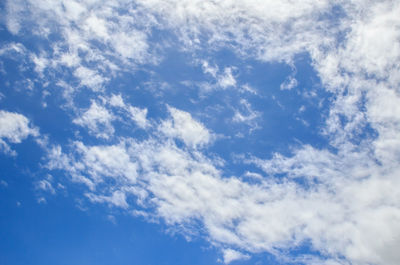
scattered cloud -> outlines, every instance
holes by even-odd
[[[236,85],[236,80],[233,75],[232,72],[232,68],[230,67],[228,67],[224,69],[224,73],[222,75],[218,76],[217,83],[218,85],[224,89],[228,88],[229,87],[235,87]]]
[[[290,90],[296,87],[298,84],[297,80],[292,76],[290,76],[280,85],[280,89],[283,90]]]
[[[111,106],[115,107],[119,107],[124,108],[125,106],[125,104],[121,95],[119,94],[117,95],[113,94],[110,99],[109,102]]]
[[[16,36],[24,34],[32,22],[29,32],[47,42],[49,33],[58,34],[43,52],[30,52],[20,43],[7,43],[0,48],[0,56],[28,56],[37,74],[60,85],[72,108],[82,110],[72,122],[86,129],[97,138],[109,139],[114,137],[116,130],[112,123],[117,119],[114,110],[120,108],[140,128],[150,130],[145,140],[119,136],[115,143],[99,144],[71,140],[69,146],[47,145],[48,169],[63,169],[72,179],[87,186],[86,198],[93,203],[103,203],[149,218],[161,218],[169,225],[195,230],[221,249],[225,263],[249,258],[250,253],[268,252],[280,257],[293,247],[309,241],[312,248],[326,258],[304,257],[301,262],[311,264],[397,264],[400,257],[397,250],[400,244],[400,198],[398,177],[400,156],[400,67],[398,63],[400,59],[400,3],[393,1],[262,1],[136,1],[131,3],[112,1],[97,6],[93,1],[7,1],[5,23],[8,31]],[[114,94],[104,102],[93,100],[88,108],[77,107],[74,98],[80,87],[86,87],[97,96],[106,98],[108,85],[124,71],[135,71],[138,65],[155,64],[162,60],[160,42],[153,34],[163,30],[174,33],[178,41],[176,49],[188,53],[229,49],[239,58],[272,63],[286,63],[291,67],[299,54],[307,54],[314,69],[326,92],[333,95],[320,132],[329,144],[320,148],[305,144],[292,148],[287,155],[276,153],[268,160],[249,155],[242,165],[256,167],[264,174],[254,173],[248,168],[243,176],[258,181],[254,183],[225,173],[221,158],[207,151],[215,136],[205,124],[197,120],[188,112],[168,106],[168,117],[158,123],[147,118],[147,109],[128,105],[121,94]],[[29,120],[21,114],[1,110],[0,115],[0,147],[4,153],[15,154],[9,145],[40,134],[38,129],[29,125]],[[200,88],[205,91],[220,88],[224,90],[233,87],[257,96],[259,92],[248,84],[242,86],[234,67],[222,67],[203,60],[200,64],[204,74],[212,77],[212,82],[202,82]],[[246,124],[254,129],[261,114],[253,109],[249,101],[243,97],[234,112],[232,122]],[[279,89],[292,93],[299,84],[292,73],[281,85]],[[37,182],[37,189],[54,193],[54,187],[48,179]],[[33,88],[33,79],[25,78],[19,84]],[[201,230],[192,225],[197,222],[202,224]],[[302,112],[307,108],[303,105],[298,112]],[[37,202],[46,202],[42,196]],[[77,84],[71,84],[70,76]],[[49,70],[53,75],[44,75]]]
[[[250,86],[251,85],[245,84],[241,86],[240,91],[247,92],[255,95],[259,95],[258,94],[257,90]]]
[[[258,128],[259,126],[257,122],[257,118],[258,120],[261,116],[261,113],[257,111],[253,110],[249,102],[245,99],[241,99],[239,109],[235,109],[235,112],[232,121],[236,123],[242,123],[246,124],[251,127],[250,128],[250,132]]]
[[[81,116],[74,119],[72,123],[88,128],[89,132],[99,138],[109,139],[114,133],[114,128],[112,122],[115,118],[105,107],[99,104],[92,100],[90,107],[81,114]]]
[[[232,261],[241,260],[245,260],[250,258],[250,256],[234,250],[232,249],[225,249],[223,252],[223,262],[226,264],[228,264],[232,262]]]
[[[119,191],[115,191],[111,194],[113,195],[106,196],[102,195],[98,195],[91,193],[84,194],[89,198],[89,199],[91,202],[95,202],[100,203],[106,202],[114,206],[123,208],[125,209],[129,207],[128,203],[126,201],[126,196],[124,192]]]
[[[146,117],[147,115],[147,109],[141,109],[136,107],[130,106],[129,105],[129,109],[128,109],[131,115],[132,120],[141,128],[144,129],[151,125],[149,123],[149,122]]]
[[[9,144],[12,143],[20,143],[29,136],[35,136],[33,137],[39,136],[39,131],[37,128],[30,126],[28,118],[21,114],[17,113],[0,110],[0,149],[5,153],[12,155],[16,155],[16,151],[12,150]]]
[[[36,183],[36,188],[39,190],[46,191],[52,194],[54,194],[56,193],[54,188],[49,180],[44,180],[46,179],[42,180],[41,180]]]
[[[96,91],[101,89],[101,88],[103,84],[106,80],[104,77],[95,71],[85,67],[81,66],[75,70],[74,73],[75,77],[79,79],[81,85],[86,86]]]
[[[162,122],[159,128],[160,132],[167,136],[179,139],[183,141],[187,146],[192,148],[201,147],[205,145],[210,143],[212,139],[212,134],[205,128],[203,124],[193,119],[190,113],[185,112],[181,110],[176,109],[172,107],[168,106],[168,110],[172,118]]]

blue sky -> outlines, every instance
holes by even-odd
[[[122,264],[325,264],[398,264],[400,243],[400,125],[400,26],[400,4],[395,1],[201,1],[140,1],[75,1],[19,0],[0,3],[0,239],[0,263],[5,265],[24,264]]]

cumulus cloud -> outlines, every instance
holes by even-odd
[[[251,257],[249,256],[239,252],[232,249],[225,249],[223,252],[223,260],[225,264],[228,264],[232,262],[232,261],[239,260],[243,260],[248,259]]]
[[[138,127],[142,129],[146,129],[150,127],[151,125],[150,121],[147,118],[147,112],[148,112],[147,108],[141,108],[130,105],[125,103],[121,95],[117,95],[113,94],[108,100],[108,102],[112,107],[116,107],[121,109],[126,113],[123,113],[129,117]]]
[[[16,151],[12,150],[9,144],[12,143],[20,143],[29,136],[38,136],[39,132],[37,128],[30,126],[28,118],[21,114],[17,113],[0,110],[0,147],[3,152],[13,155],[16,155]]]
[[[106,78],[99,74],[95,71],[85,67],[81,66],[74,71],[75,78],[76,77],[80,80],[80,84],[84,86],[86,86],[94,90],[98,90],[101,89],[102,84],[106,81]]]
[[[224,69],[224,74],[220,75],[218,78],[217,82],[219,86],[225,89],[225,88],[230,87],[235,87],[236,85],[236,81],[232,73],[232,68],[228,67]]]
[[[144,129],[151,125],[149,123],[149,122],[146,117],[147,115],[147,109],[141,109],[136,107],[130,106],[129,105],[129,109],[128,109],[132,119],[139,127]]]
[[[97,137],[107,139],[113,136],[114,130],[114,126],[113,128],[112,122],[115,118],[104,106],[100,105],[94,101],[92,101],[90,106],[87,110],[83,112],[81,116],[73,120],[74,123],[84,127],[88,128],[89,132],[93,134]]]
[[[209,238],[215,244],[230,245],[249,252],[267,251],[279,255],[279,251],[283,251],[306,240],[311,240],[313,247],[333,259],[343,255],[355,264],[370,262],[381,264],[396,264],[398,257],[394,250],[398,247],[397,234],[400,214],[396,204],[400,199],[400,195],[396,188],[399,182],[391,176],[383,175],[381,167],[368,160],[368,154],[355,153],[335,155],[325,151],[319,151],[312,148],[298,151],[294,157],[286,158],[278,155],[270,161],[255,159],[248,161],[259,166],[268,174],[287,172],[289,178],[282,179],[268,178],[261,178],[258,185],[249,184],[237,178],[223,178],[217,162],[208,159],[200,153],[180,149],[174,142],[160,142],[154,140],[142,142],[126,138],[123,143],[116,146],[98,146],[86,147],[80,142],[77,146],[82,153],[76,158],[69,156],[74,162],[63,168],[73,175],[85,174],[98,183],[111,176],[116,182],[112,187],[94,189],[98,192],[86,195],[94,202],[106,202],[122,208],[141,207],[154,210],[153,214],[163,218],[169,225],[189,225],[196,220],[203,222]],[[89,158],[94,150],[114,150],[101,160]],[[141,172],[134,182],[127,181],[125,175],[137,169]],[[226,262],[243,256],[232,253],[224,255]],[[129,205],[125,201],[128,196],[138,199],[140,203]],[[126,161],[105,162],[126,156]],[[299,185],[296,180],[302,178],[307,185]],[[122,155],[110,155],[116,153],[116,147]],[[137,164],[132,169],[127,167],[133,163]],[[380,241],[371,240],[379,235]],[[336,258],[336,262],[342,263],[341,258]]]
[[[194,148],[198,146],[200,147],[205,145],[211,142],[212,138],[212,134],[205,128],[203,124],[193,119],[190,113],[185,112],[181,110],[176,109],[172,107],[168,106],[168,110],[171,116],[171,119],[165,121],[160,125],[159,129],[164,135],[182,140],[187,146]]]
[[[255,185],[236,177],[226,176],[220,159],[207,157],[201,150],[212,142],[212,133],[188,112],[168,107],[169,116],[158,125],[157,133],[142,141],[126,137],[113,145],[91,145],[76,141],[69,147],[54,146],[48,153],[50,169],[64,169],[74,180],[88,186],[87,198],[93,202],[109,204],[128,210],[143,208],[147,214],[162,218],[169,224],[192,228],[191,223],[202,222],[207,239],[224,249],[224,262],[247,257],[244,253],[266,251],[279,256],[292,247],[307,242],[326,259],[305,257],[301,262],[312,264],[397,264],[400,257],[397,250],[400,244],[400,195],[399,190],[400,132],[400,71],[398,62],[400,58],[400,3],[393,1],[248,1],[136,1],[127,7],[125,2],[111,1],[101,6],[91,2],[8,1],[6,24],[11,34],[20,34],[26,19],[32,18],[40,29],[36,33],[45,37],[51,24],[61,30],[61,41],[52,44],[51,52],[40,57],[32,57],[38,73],[50,66],[59,71],[59,65],[68,67],[81,85],[89,87],[96,93],[122,69],[130,69],[138,64],[160,60],[149,44],[152,29],[169,30],[181,41],[177,48],[189,52],[230,47],[239,57],[269,62],[285,62],[292,66],[297,54],[309,54],[312,65],[326,91],[334,95],[321,130],[330,145],[324,149],[305,145],[292,149],[292,154],[287,156],[277,153],[270,159],[261,159],[250,155],[245,162],[259,167],[264,174],[246,174],[258,178]],[[105,106],[94,102],[73,121],[98,137],[107,138],[115,132],[111,123],[115,117]],[[29,136],[38,134],[23,115],[1,111],[0,116],[0,133],[3,149],[9,150],[8,142],[17,143]],[[211,76],[220,88],[235,87],[237,83],[231,67],[221,69],[204,61],[202,65],[203,73]],[[148,128],[147,110],[125,104],[120,96],[113,96],[108,104],[126,110],[139,127]],[[235,112],[233,121],[252,123],[259,115],[243,100],[243,108]],[[281,85],[281,89],[295,90],[297,82],[292,75]],[[370,127],[376,135],[362,135]],[[30,8],[27,12],[21,8],[26,2]],[[12,45],[11,50],[22,50],[20,46]],[[51,57],[52,65],[45,60]],[[112,179],[113,185],[105,185]]]

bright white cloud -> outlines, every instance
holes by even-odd
[[[200,147],[205,145],[211,142],[212,136],[210,132],[205,128],[203,124],[193,119],[190,113],[185,112],[181,110],[176,109],[172,107],[168,107],[168,110],[171,116],[171,119],[164,121],[159,128],[160,132],[161,132],[167,136],[177,138],[181,140],[188,146],[194,148],[198,146]]]
[[[262,160],[253,158],[250,162],[259,166],[270,176],[281,173],[287,173],[289,177],[283,179],[267,178],[257,175],[258,184],[250,184],[234,177],[223,178],[217,167],[219,163],[215,160],[210,160],[200,153],[181,149],[174,143],[168,140],[154,139],[142,142],[138,142],[132,139],[125,139],[123,143],[115,146],[100,146],[86,147],[80,142],[77,146],[81,155],[74,159],[73,166],[62,167],[73,174],[83,174],[88,173],[99,182],[113,174],[116,183],[113,187],[126,194],[110,195],[108,191],[97,190],[97,195],[88,195],[93,202],[105,202],[124,208],[136,207],[125,204],[127,198],[141,195],[139,206],[154,210],[153,214],[163,218],[170,225],[190,225],[193,220],[202,221],[209,238],[216,245],[230,245],[248,252],[268,251],[279,256],[279,249],[284,250],[309,239],[313,247],[331,258],[326,264],[340,264],[346,261],[334,257],[343,255],[354,264],[363,264],[370,261],[379,264],[396,264],[398,258],[395,250],[399,244],[398,239],[400,211],[397,205],[400,195],[396,188],[399,184],[394,175],[384,173],[385,169],[375,162],[368,150],[357,152],[346,150],[336,155],[324,150],[317,150],[309,146],[298,150],[293,157],[288,158],[277,154],[272,160]],[[111,174],[108,169],[102,169],[103,159],[87,159],[94,150],[114,150],[110,154],[116,154],[115,147],[122,153],[116,157],[125,157],[128,162],[116,163],[112,168],[122,173]],[[126,167],[131,163],[135,163],[140,171],[136,182],[125,182],[124,173],[133,171]],[[240,257],[246,258],[238,253],[232,252],[224,255],[226,263]],[[300,185],[291,179],[300,179],[309,185]],[[84,161],[84,169],[79,161]]]
[[[204,73],[209,74],[213,77],[216,78],[218,71],[219,71],[218,66],[211,66],[208,61],[203,61],[202,64],[202,68]]]
[[[147,114],[148,110],[145,108],[140,108],[126,104],[125,103],[121,95],[114,95],[114,94],[108,100],[109,104],[113,107],[117,107],[123,110],[124,112],[125,113],[121,115],[125,115],[135,123],[138,127],[142,129],[146,129],[150,127],[151,126],[150,122],[147,118]]]
[[[146,128],[150,125],[149,122],[146,117],[147,115],[147,109],[141,109],[136,107],[130,106],[129,107],[129,112],[131,115],[132,120],[141,128],[145,129]]]
[[[397,264],[400,257],[397,250],[400,245],[400,196],[399,191],[400,127],[400,71],[398,63],[400,59],[400,3],[393,1],[246,1],[163,1],[153,0],[134,2],[140,12],[136,12],[125,2],[111,1],[99,7],[93,2],[29,1],[32,16],[25,16],[23,1],[8,1],[6,23],[8,31],[18,35],[29,17],[38,22],[38,36],[49,31],[46,25],[57,25],[62,31],[62,42],[54,44],[54,52],[33,59],[39,72],[49,66],[44,58],[52,58],[55,69],[59,64],[69,67],[81,85],[90,87],[96,93],[120,69],[131,69],[133,65],[145,62],[157,62],[158,58],[148,43],[152,28],[173,30],[182,42],[181,46],[188,52],[198,49],[216,49],[228,46],[240,56],[271,62],[292,62],[297,54],[307,53],[326,90],[334,95],[323,131],[335,152],[304,145],[294,150],[291,156],[275,155],[270,161],[252,157],[249,161],[264,170],[265,177],[257,175],[258,184],[250,184],[237,178],[224,176],[217,160],[208,158],[195,147],[205,147],[212,141],[212,135],[203,124],[193,119],[189,113],[169,107],[170,117],[160,123],[158,130],[163,136],[155,135],[141,142],[125,138],[115,145],[87,145],[81,142],[73,143],[71,152],[63,153],[60,147],[53,147],[49,153],[49,168],[61,168],[69,172],[73,180],[85,183],[92,191],[86,195],[92,202],[103,202],[127,209],[133,207],[128,202],[130,196],[138,198],[136,202],[153,214],[164,219],[170,224],[186,225],[195,220],[203,222],[207,237],[213,243],[222,247],[231,246],[224,254],[225,263],[243,256],[240,251],[249,252],[267,251],[279,256],[280,252],[305,241],[311,242],[313,248],[329,258],[324,264]],[[111,123],[115,117],[104,107],[93,101],[91,107],[73,122],[87,128],[98,137],[107,138],[115,132]],[[5,141],[18,142],[38,132],[28,126],[28,120],[22,115],[2,111],[0,121],[9,126],[0,126],[3,148],[9,147]],[[205,61],[202,65],[203,72],[212,76],[221,88],[235,87],[237,82],[229,66],[222,71]],[[147,127],[147,110],[129,106],[119,96],[111,97],[110,105],[127,109],[139,127]],[[233,120],[237,122],[251,122],[258,116],[251,108],[236,110]],[[291,75],[282,85],[280,89],[295,89],[297,82]],[[368,124],[377,133],[376,137],[360,139]],[[324,14],[331,14],[336,5],[343,13],[333,20]],[[116,183],[110,187],[100,185],[111,177]],[[188,148],[180,148],[171,138],[180,139]],[[127,14],[113,18],[123,6]],[[316,259],[306,259],[309,264],[323,263]],[[100,41],[101,50],[92,41]],[[276,174],[284,174],[283,178],[276,178]]]
[[[89,132],[95,135],[97,137],[107,139],[114,135],[114,128],[111,123],[115,118],[105,107],[100,105],[92,100],[90,108],[83,112],[81,116],[73,120],[74,123],[84,127],[88,128]]]
[[[76,142],[75,144],[77,151],[82,157],[80,162],[76,164],[77,166],[76,171],[81,170],[82,166],[91,178],[93,183],[98,183],[103,181],[103,177],[106,176],[112,178],[116,178],[120,177],[124,178],[127,183],[135,182],[137,175],[137,168],[136,163],[132,162],[130,157],[125,148],[123,143],[118,146],[100,146],[86,147],[82,142]]]
[[[118,95],[112,95],[109,101],[110,101],[110,105],[114,107],[120,107],[124,108],[125,106],[125,104],[121,95],[120,94]]]
[[[86,86],[96,91],[101,89],[103,84],[107,79],[102,76],[95,71],[85,67],[81,66],[75,70],[74,75],[80,80],[80,84],[84,86]]]
[[[239,252],[232,249],[225,249],[223,252],[223,260],[225,264],[228,264],[232,262],[232,261],[239,260],[248,259],[251,257],[249,256]]]
[[[102,203],[106,202],[114,206],[123,208],[125,209],[129,207],[128,203],[126,201],[126,196],[124,192],[118,191],[114,191],[111,196],[96,195],[92,193],[87,193],[86,195],[89,199],[89,200],[93,202]]]
[[[219,76],[217,81],[218,85],[225,89],[226,88],[231,87],[235,87],[236,85],[236,81],[234,77],[233,76],[232,72],[232,68],[228,67],[224,69],[224,74]]]
[[[29,119],[22,115],[22,114],[0,110],[0,148],[3,152],[8,153],[12,155],[16,155],[15,151],[13,151],[9,145],[9,143],[20,143],[29,136],[38,136],[39,134],[38,129],[33,127],[29,125]]]
[[[257,122],[257,119],[259,119],[261,115],[261,113],[257,111],[253,110],[250,104],[247,100],[241,98],[239,108],[234,110],[234,115],[232,119],[233,123],[242,123],[246,124],[251,127],[250,128],[250,132],[258,128],[259,126]]]
[[[280,89],[283,90],[291,90],[291,89],[296,87],[298,84],[297,80],[292,76],[290,76],[280,85]]]

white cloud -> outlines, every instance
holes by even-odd
[[[74,169],[78,171],[84,170],[90,177],[92,182],[96,184],[103,181],[104,176],[112,178],[123,178],[126,183],[133,183],[136,181],[137,173],[137,166],[135,162],[131,161],[131,159],[125,148],[124,143],[116,146],[98,146],[88,147],[80,142],[74,143],[76,150],[80,155],[81,157],[80,161],[71,161],[75,164]]]
[[[253,172],[247,171],[246,171],[244,175],[244,176],[249,178],[261,180],[264,177],[261,174]]]
[[[333,101],[323,130],[334,152],[305,145],[294,150],[292,156],[275,155],[271,160],[251,159],[252,163],[262,168],[267,176],[258,178],[260,183],[250,184],[237,178],[224,176],[214,162],[195,148],[211,143],[211,133],[188,113],[169,107],[170,116],[158,129],[165,137],[155,136],[142,142],[123,138],[119,144],[106,146],[88,146],[80,142],[73,144],[71,153],[64,154],[58,146],[49,151],[49,168],[62,168],[69,172],[74,180],[86,183],[93,193],[87,197],[95,202],[104,202],[126,209],[130,208],[128,197],[141,195],[140,201],[155,215],[164,219],[170,224],[188,225],[194,220],[202,222],[211,243],[245,252],[267,251],[279,256],[280,251],[310,241],[313,248],[329,258],[325,263],[378,264],[397,264],[400,259],[398,252],[400,232],[398,178],[400,155],[399,85],[400,33],[400,4],[396,1],[255,1],[151,1],[134,2],[140,13],[133,10],[124,2],[111,1],[98,7],[91,2],[71,3],[40,1],[29,1],[29,5],[18,1],[8,1],[6,24],[10,33],[19,34],[27,18],[34,20],[40,30],[31,30],[40,35],[49,31],[46,25],[53,25],[62,31],[62,41],[53,45],[54,53],[44,54],[43,58],[52,58],[55,64],[68,66],[80,83],[98,91],[118,69],[132,69],[133,64],[158,61],[148,42],[152,27],[174,31],[186,51],[225,47],[232,49],[240,56],[271,62],[292,62],[296,55],[305,52],[310,55],[312,65],[327,91],[333,94]],[[98,137],[108,138],[114,131],[111,122],[115,117],[104,107],[93,102],[90,108],[74,121],[87,128]],[[37,135],[22,115],[2,112],[1,117],[14,117],[16,126],[0,127],[3,148],[9,147],[5,141],[19,142],[29,135]],[[203,71],[213,77],[221,88],[237,86],[235,78],[229,66],[220,74],[218,68],[203,62]],[[138,124],[146,125],[146,111],[132,107]],[[238,109],[235,120],[244,122],[254,120],[249,108],[249,115]],[[296,80],[291,76],[282,85],[282,89],[295,89]],[[368,124],[378,136],[360,139]],[[334,6],[340,6],[341,13],[333,20],[324,14],[331,14]],[[109,176],[117,183],[111,187],[100,187]],[[177,138],[191,148],[180,148],[170,138]],[[115,97],[110,104],[115,107],[125,106],[122,101]],[[21,7],[30,6],[31,16],[26,16]],[[114,18],[122,6],[126,14]],[[46,64],[36,63],[39,71]],[[100,41],[101,50],[92,42]],[[310,259],[310,264],[321,262]],[[275,174],[284,174],[280,179]]]
[[[99,203],[106,202],[114,206],[126,209],[127,208],[129,207],[128,203],[126,201],[126,196],[124,192],[118,191],[114,191],[111,196],[96,195],[92,193],[87,193],[86,195],[90,200],[90,201]]]
[[[80,84],[84,86],[86,86],[96,91],[100,90],[102,87],[103,83],[107,81],[108,80],[95,71],[85,67],[81,66],[75,70],[74,73],[75,77],[76,77],[80,80]]]
[[[218,66],[219,65],[212,65],[207,61],[203,60],[200,62],[203,73],[212,77],[212,82],[201,82],[183,81],[183,85],[190,86],[195,85],[199,87],[202,94],[206,94],[214,90],[224,90],[228,88],[237,88],[237,82],[232,72],[237,68],[233,67],[225,67],[222,72]],[[239,89],[243,92],[245,91],[253,93],[254,91],[247,85],[246,85]]]
[[[75,21],[82,17],[80,16],[85,13],[86,10],[87,12],[85,5],[74,0],[69,0],[71,1],[63,1],[63,5],[65,9],[65,14],[67,18],[71,21]]]
[[[213,77],[216,78],[217,76],[217,74],[219,70],[218,66],[210,66],[209,62],[205,61],[203,61],[202,64],[202,68],[204,73],[209,74]]]
[[[147,51],[148,50],[147,37],[145,33],[138,31],[130,29],[129,34],[122,32],[115,36],[114,36],[118,41],[113,42],[114,49],[123,57],[121,58],[133,59],[139,62],[146,61]]]
[[[107,139],[114,135],[114,128],[111,122],[115,119],[113,115],[103,106],[99,105],[94,101],[92,101],[90,108],[83,112],[81,116],[73,120],[74,123],[84,127],[88,128],[89,132],[95,135],[97,137]]]
[[[290,76],[280,85],[280,89],[283,90],[290,90],[296,87],[298,84],[297,80],[292,76]]]
[[[102,38],[108,39],[109,37],[108,28],[107,30],[106,21],[103,19],[99,18],[93,14],[85,20],[85,27],[99,37]]]
[[[3,152],[8,153],[12,155],[16,155],[15,151],[13,151],[9,145],[9,143],[20,143],[29,136],[38,136],[39,134],[38,129],[30,126],[28,118],[27,118],[21,114],[0,110],[0,148]]]
[[[382,167],[376,162],[367,149],[358,151],[344,150],[337,154],[307,146],[296,151],[293,157],[285,157],[278,154],[270,160],[251,159],[251,162],[262,168],[269,177],[256,176],[259,184],[251,184],[234,177],[224,178],[221,171],[217,169],[217,161],[210,160],[200,153],[181,149],[173,142],[160,138],[141,142],[131,139],[126,139],[118,145],[86,147],[81,142],[76,145],[79,156],[72,159],[74,164],[60,167],[72,174],[87,174],[99,184],[107,177],[112,176],[116,182],[110,187],[99,189],[87,196],[94,202],[105,202],[118,207],[129,209],[136,206],[127,203],[127,197],[141,195],[141,206],[155,211],[145,212],[162,218],[170,225],[186,226],[191,227],[192,222],[201,221],[210,241],[217,245],[228,245],[236,248],[238,252],[255,252],[266,251],[279,256],[292,246],[298,245],[305,241],[311,242],[312,246],[330,259],[325,264],[344,263],[336,256],[342,256],[353,264],[363,264],[370,262],[381,264],[396,264],[398,257],[395,250],[400,242],[395,231],[399,231],[400,211],[398,205],[400,194],[396,188],[399,184],[395,173],[388,175]],[[141,169],[134,182],[126,182],[124,173],[133,171],[127,166],[135,162],[135,169]],[[90,158],[105,150],[114,157]],[[225,259],[228,262],[239,256],[232,252],[227,252]],[[274,174],[286,173],[288,178],[273,178]],[[118,158],[125,158],[115,163],[105,161]],[[299,178],[304,184],[297,184]]]
[[[241,86],[240,91],[243,92],[247,92],[255,95],[259,95],[258,94],[257,90],[252,87],[248,84],[245,84]]]
[[[110,105],[114,107],[120,107],[124,108],[125,106],[125,104],[121,95],[119,94],[117,95],[113,94],[110,99]]]
[[[147,115],[147,109],[142,109],[135,107],[131,106],[130,105],[128,109],[131,115],[132,120],[134,120],[134,121],[139,127],[144,129],[151,125],[149,123],[149,122],[146,117]]]
[[[8,31],[15,35],[16,34],[18,34],[21,28],[20,21],[19,22],[20,16],[23,16],[23,10],[24,12],[23,5],[23,1],[8,1],[5,5],[6,9],[6,13],[5,20]]]
[[[225,264],[228,264],[232,262],[232,261],[239,260],[245,260],[250,258],[251,257],[240,252],[236,251],[232,249],[225,249],[223,252],[223,260]]]
[[[127,116],[129,118],[134,121],[136,125],[140,128],[145,129],[149,128],[151,126],[150,122],[147,118],[147,112],[148,112],[147,108],[139,108],[125,103],[121,95],[119,94],[117,95],[113,94],[108,100],[109,104],[113,107],[117,107],[123,110]]]
[[[41,190],[49,192],[52,194],[55,194],[55,190],[50,181],[45,179],[44,179],[42,180],[41,180],[37,182],[36,183],[36,188],[39,190]]]
[[[41,197],[37,199],[37,203],[40,204],[46,204],[47,202],[47,200],[43,197]]]
[[[304,1],[294,3],[290,1],[266,1],[262,2],[255,1],[226,1],[222,2],[196,1],[141,1],[141,5],[160,15],[173,27],[179,30],[182,40],[187,47],[199,47],[201,34],[204,32],[209,36],[203,45],[222,46],[226,43],[243,55],[247,56],[251,54],[265,60],[274,60],[281,61],[290,60],[294,54],[304,51],[308,45],[313,46],[327,40],[316,37],[320,32],[317,27],[321,26],[329,30],[329,21],[323,21],[319,14],[330,11],[331,6],[329,1]]]
[[[38,75],[43,75],[43,71],[48,67],[49,62],[47,58],[41,56],[33,55],[32,56],[32,60],[35,64],[35,71],[40,74]]]
[[[236,123],[242,123],[246,124],[251,127],[250,128],[250,132],[258,128],[259,127],[257,121],[260,118],[261,114],[260,112],[253,110],[249,102],[245,99],[241,99],[240,102],[239,109],[235,109],[235,112],[232,121]]]
[[[217,82],[219,86],[223,88],[234,87],[236,86],[236,80],[233,76],[232,72],[232,68],[228,67],[224,69],[224,74],[219,76]]]
[[[181,110],[176,109],[172,107],[168,106],[168,110],[170,114],[172,119],[167,120],[162,123],[159,129],[165,136],[177,138],[181,140],[188,146],[194,148],[203,146],[211,142],[212,136],[210,132],[205,128],[203,124],[193,119],[190,113],[185,112]]]

